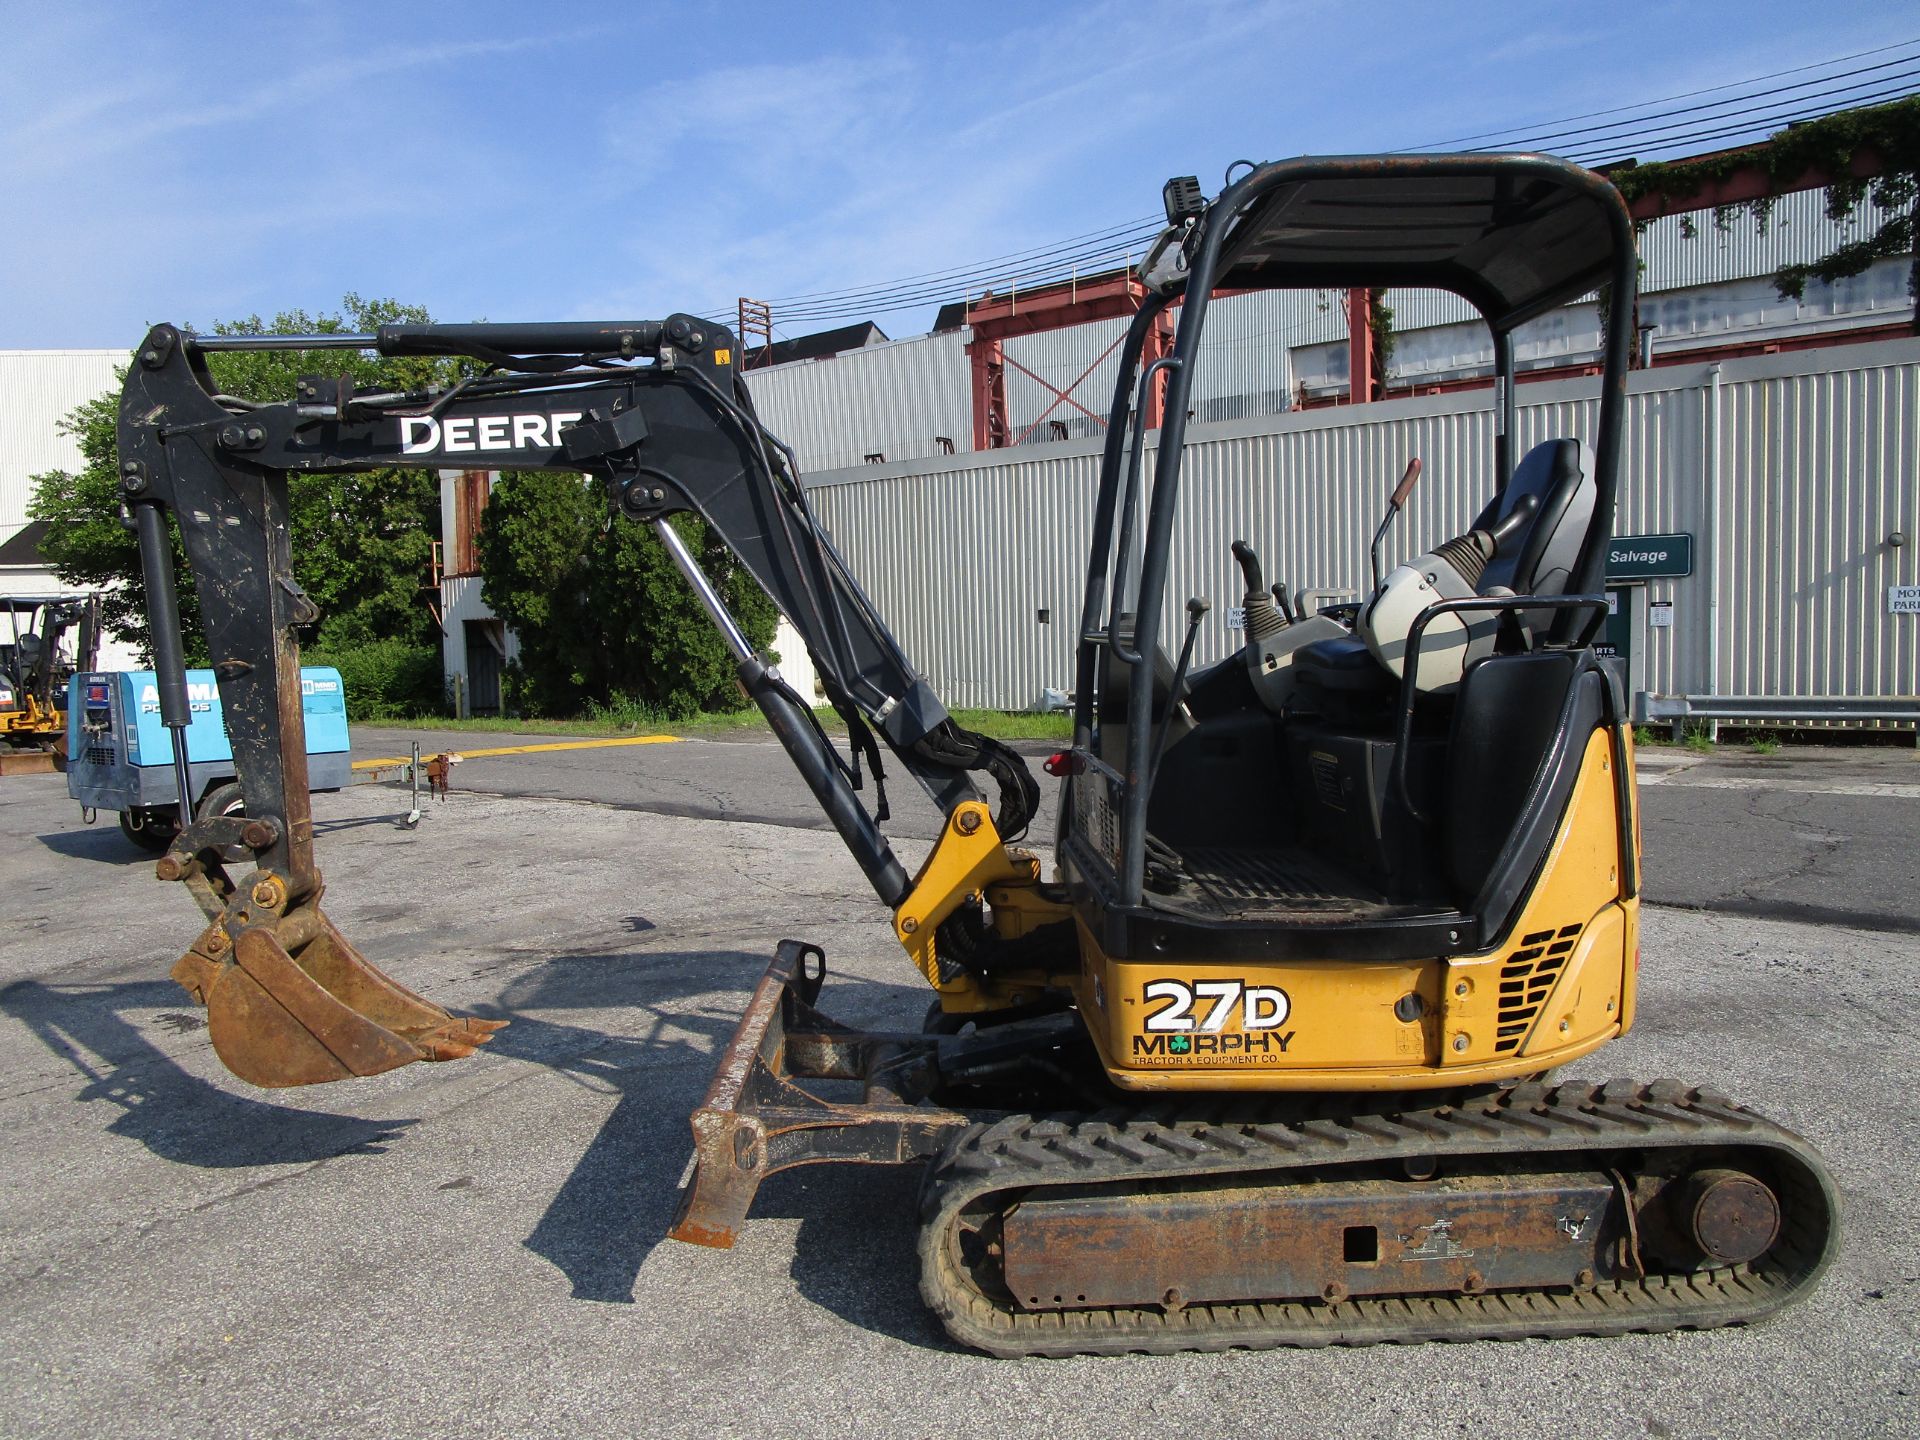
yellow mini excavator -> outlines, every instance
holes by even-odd
[[[797,1164],[925,1162],[920,1253],[924,1297],[960,1342],[1005,1355],[1607,1333],[1721,1325],[1764,1317],[1814,1286],[1835,1244],[1834,1187],[1808,1145],[1720,1094],[1680,1082],[1548,1083],[1547,1074],[1623,1035],[1635,1017],[1640,882],[1631,736],[1619,677],[1592,645],[1621,462],[1635,264],[1632,223],[1612,186],[1576,165],[1532,155],[1309,157],[1244,169],[1210,202],[1191,177],[1171,182],[1108,419],[1076,645],[1073,743],[1047,764],[1063,788],[1052,863],[1017,845],[1040,795],[1021,755],[956,723],[904,655],[809,507],[793,456],[757,419],[727,330],[683,313],[658,322],[383,326],[373,335],[203,337],[159,325],[136,352],[120,413],[121,485],[141,540],[165,724],[188,718],[166,517],[177,521],[194,572],[246,809],[186,826],[157,870],[193,891],[207,923],[173,973],[208,1009],[213,1046],[236,1075],[261,1086],[309,1084],[471,1054],[497,1023],[454,1015],[375,969],[321,912],[302,741],[296,630],[317,618],[289,563],[288,475],[401,465],[562,470],[599,478],[615,516],[652,526],[731,648],[739,677],[881,900],[935,1004],[918,1031],[859,1033],[825,1018],[821,950],[780,943],[692,1120],[696,1154],[673,1235],[728,1246],[766,1176]],[[1221,291],[1377,285],[1439,287],[1470,301],[1492,330],[1495,369],[1484,505],[1457,536],[1381,574],[1360,603],[1307,614],[1270,594],[1251,545],[1233,547],[1246,583],[1246,645],[1218,665],[1191,663],[1205,604],[1168,593],[1189,400],[1210,300]],[[1600,286],[1610,298],[1604,370],[1592,431],[1516,447],[1514,330]],[[305,377],[294,402],[245,406],[215,391],[205,355],[243,346],[471,357],[478,372],[444,392],[358,393],[345,378]],[[798,628],[854,752],[844,760],[800,698],[748,644],[667,518],[699,513]],[[908,875],[858,793],[860,759],[878,774],[881,742],[946,815],[931,855]],[[1150,484],[1143,417],[1164,410]]]

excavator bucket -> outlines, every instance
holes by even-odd
[[[264,1088],[283,1088],[378,1074],[411,1062],[464,1058],[507,1022],[454,1015],[394,981],[366,960],[317,909],[306,912],[306,925],[244,928],[232,942],[217,921],[175,965],[172,976],[209,1010],[209,1032],[216,1054],[234,1075]],[[293,928],[312,932],[292,952],[281,937]]]

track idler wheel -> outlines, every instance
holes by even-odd
[[[1760,1180],[1744,1172],[1724,1167],[1695,1172],[1680,1186],[1674,1213],[1682,1232],[1710,1265],[1748,1264],[1768,1252],[1780,1234],[1781,1208],[1775,1193]]]
[[[259,917],[251,923],[231,914],[215,921],[175,966],[171,976],[209,1010],[209,1032],[216,1054],[233,1074],[259,1087],[282,1088],[374,1075],[414,1062],[467,1057],[507,1022],[455,1015],[394,981],[360,955],[313,903],[306,902],[277,917]]]

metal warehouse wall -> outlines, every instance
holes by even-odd
[[[1335,292],[1273,291],[1225,297],[1210,305],[1192,392],[1196,420],[1212,421],[1278,414],[1289,408],[1292,385],[1290,350],[1315,341],[1345,336],[1344,296]],[[1124,334],[1128,322],[1117,319],[1008,339],[1003,345],[1009,364],[1005,378],[1008,420],[1017,438],[1046,413],[1047,421],[1063,421],[1071,438],[1093,435],[1101,428],[1091,418],[1067,404],[1053,405],[1054,395],[1014,365],[1021,365],[1059,390],[1086,375],[1073,393],[1080,404],[1105,419],[1117,377],[1117,349],[1105,354]]]
[[[1889,214],[1864,203],[1856,223],[1827,219],[1824,191],[1781,196],[1762,227],[1749,215],[1734,215],[1723,231],[1707,209],[1652,222],[1641,231],[1643,318],[1660,326],[1656,344],[1714,338],[1758,325],[1778,334],[1833,325],[1836,318],[1873,323],[1893,317],[1906,305],[1904,262],[1884,262],[1872,276],[1830,287],[1811,285],[1805,303],[1778,302],[1765,278],[1783,263],[1814,259],[1844,240],[1860,238]],[[940,454],[936,436],[947,436],[961,452],[972,447],[965,332],[952,332],[751,372],[750,383],[769,426],[791,444],[808,471],[856,465],[875,452],[897,462]],[[1340,293],[1305,291],[1227,297],[1214,304],[1196,373],[1196,419],[1208,422],[1281,413],[1298,383],[1320,390],[1346,384],[1345,313]],[[1490,349],[1476,313],[1459,297],[1433,290],[1391,290],[1387,298],[1400,339],[1395,375],[1432,376],[1488,364]],[[1125,328],[1119,320],[1012,338],[1004,348],[1009,359],[1060,389],[1094,367],[1075,395],[1087,409],[1104,418],[1115,377],[1113,357],[1100,358]],[[1522,364],[1591,354],[1599,342],[1593,306],[1581,301],[1525,327],[1518,338]],[[1074,439],[1098,432],[1096,421],[1069,405],[1056,405],[1042,386],[1010,364],[1006,374],[1008,418],[1017,436],[1045,415]],[[1052,440],[1049,423],[1032,438]]]
[[[1645,687],[1657,694],[1913,694],[1920,683],[1920,618],[1886,614],[1886,586],[1918,583],[1916,416],[1920,411],[1920,341],[1905,340],[1638,373],[1632,376],[1618,534],[1689,532],[1698,536],[1692,577],[1649,581],[1645,598],[1674,602],[1675,625],[1644,631]],[[1100,441],[1091,439],[815,476],[809,493],[853,569],[938,693],[955,705],[1023,709],[1047,687],[1068,689]],[[1389,546],[1389,563],[1459,532],[1479,509],[1490,485],[1492,429],[1484,391],[1191,427],[1165,621],[1170,631],[1190,593],[1214,600],[1196,655],[1210,662],[1239,645],[1224,616],[1241,592],[1228,545],[1246,537],[1289,587],[1356,593],[1366,577],[1366,548],[1387,494],[1411,455],[1424,458],[1425,474]],[[1598,382],[1588,379],[1522,386],[1518,438],[1522,449],[1548,437],[1592,434]],[[1897,529],[1910,543],[1896,550],[1885,538]]]
[[[892,462],[941,455],[938,437],[947,437],[960,452],[971,448],[972,424],[965,333],[950,332],[858,349],[830,357],[744,372],[748,387],[763,423],[795,450],[804,470],[829,469],[863,464],[867,454],[882,453]]]

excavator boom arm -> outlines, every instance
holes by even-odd
[[[802,699],[751,649],[668,519],[680,511],[701,515],[801,633],[830,699],[880,777],[870,725],[946,814],[982,797],[971,772],[987,770],[1000,785],[999,833],[1018,835],[1039,793],[1018,755],[956,725],[889,633],[812,513],[792,457],[760,424],[733,367],[734,339],[724,328],[682,315],[635,325],[384,326],[376,336],[196,337],[162,324],[149,334],[126,378],[119,419],[121,487],[142,547],[163,721],[175,734],[176,772],[184,772],[185,672],[165,515],[174,516],[197,587],[203,624],[245,801],[246,820],[186,814],[160,874],[189,881],[211,925],[176,975],[203,997],[255,983],[282,1012],[302,1014],[275,985],[301,986],[284,959],[353,1011],[351,993],[378,974],[319,915],[299,676],[299,629],[320,619],[292,567],[290,476],[412,467],[582,472],[602,481],[614,512],[653,526],[731,648],[738,675],[883,902],[898,908],[912,885],[858,794],[859,768],[842,760]],[[457,355],[481,362],[476,373],[439,392],[362,394],[347,379],[301,378],[294,401],[257,405],[219,395],[204,357],[213,349],[351,347],[395,355]],[[419,1016],[402,1004],[396,1034],[438,1045],[452,1017],[434,1007]],[[261,997],[249,995],[247,1015],[230,1017],[229,1036],[260,1030]],[[250,927],[272,930],[279,952],[238,943]],[[233,855],[250,855],[255,872],[237,882],[225,873]],[[289,1068],[258,1055],[250,1079]],[[404,1053],[380,1039],[370,1064]],[[301,963],[318,938],[326,964]],[[346,1073],[372,1073],[335,1052]],[[218,1049],[220,1007],[210,1000]],[[304,996],[322,1019],[322,997]]]
[[[852,724],[869,721],[945,812],[980,794],[968,770],[1018,766],[1001,748],[958,729],[900,649],[813,516],[792,461],[761,428],[732,366],[733,339],[724,329],[683,316],[633,325],[384,326],[376,337],[192,337],[165,325],[152,331],[127,379],[119,421],[123,491],[135,512],[151,506],[173,514],[201,589],[203,617],[250,815],[285,815],[284,832],[262,858],[306,888],[311,862],[305,810],[295,629],[318,618],[292,573],[286,481],[291,474],[411,467],[583,471],[605,482],[611,505],[629,518],[656,524],[681,510],[701,514],[800,631],[832,700]],[[457,354],[524,370],[474,377],[437,396],[355,395],[346,381],[304,379],[296,401],[237,410],[216,397],[202,354],[225,345],[261,348],[269,340],[284,348],[349,342],[392,355]],[[156,637],[164,717],[170,725],[185,724],[183,683],[169,685],[167,646]],[[1004,833],[1016,832],[1031,809],[1031,794],[1002,774]],[[867,836],[860,859],[890,904],[899,889]],[[736,653],[756,703],[779,682]],[[156,595],[155,631],[177,632],[177,615]],[[163,538],[143,526],[143,550],[153,551]],[[565,344],[583,348],[562,359],[545,353]],[[804,773],[822,757],[805,745]]]

